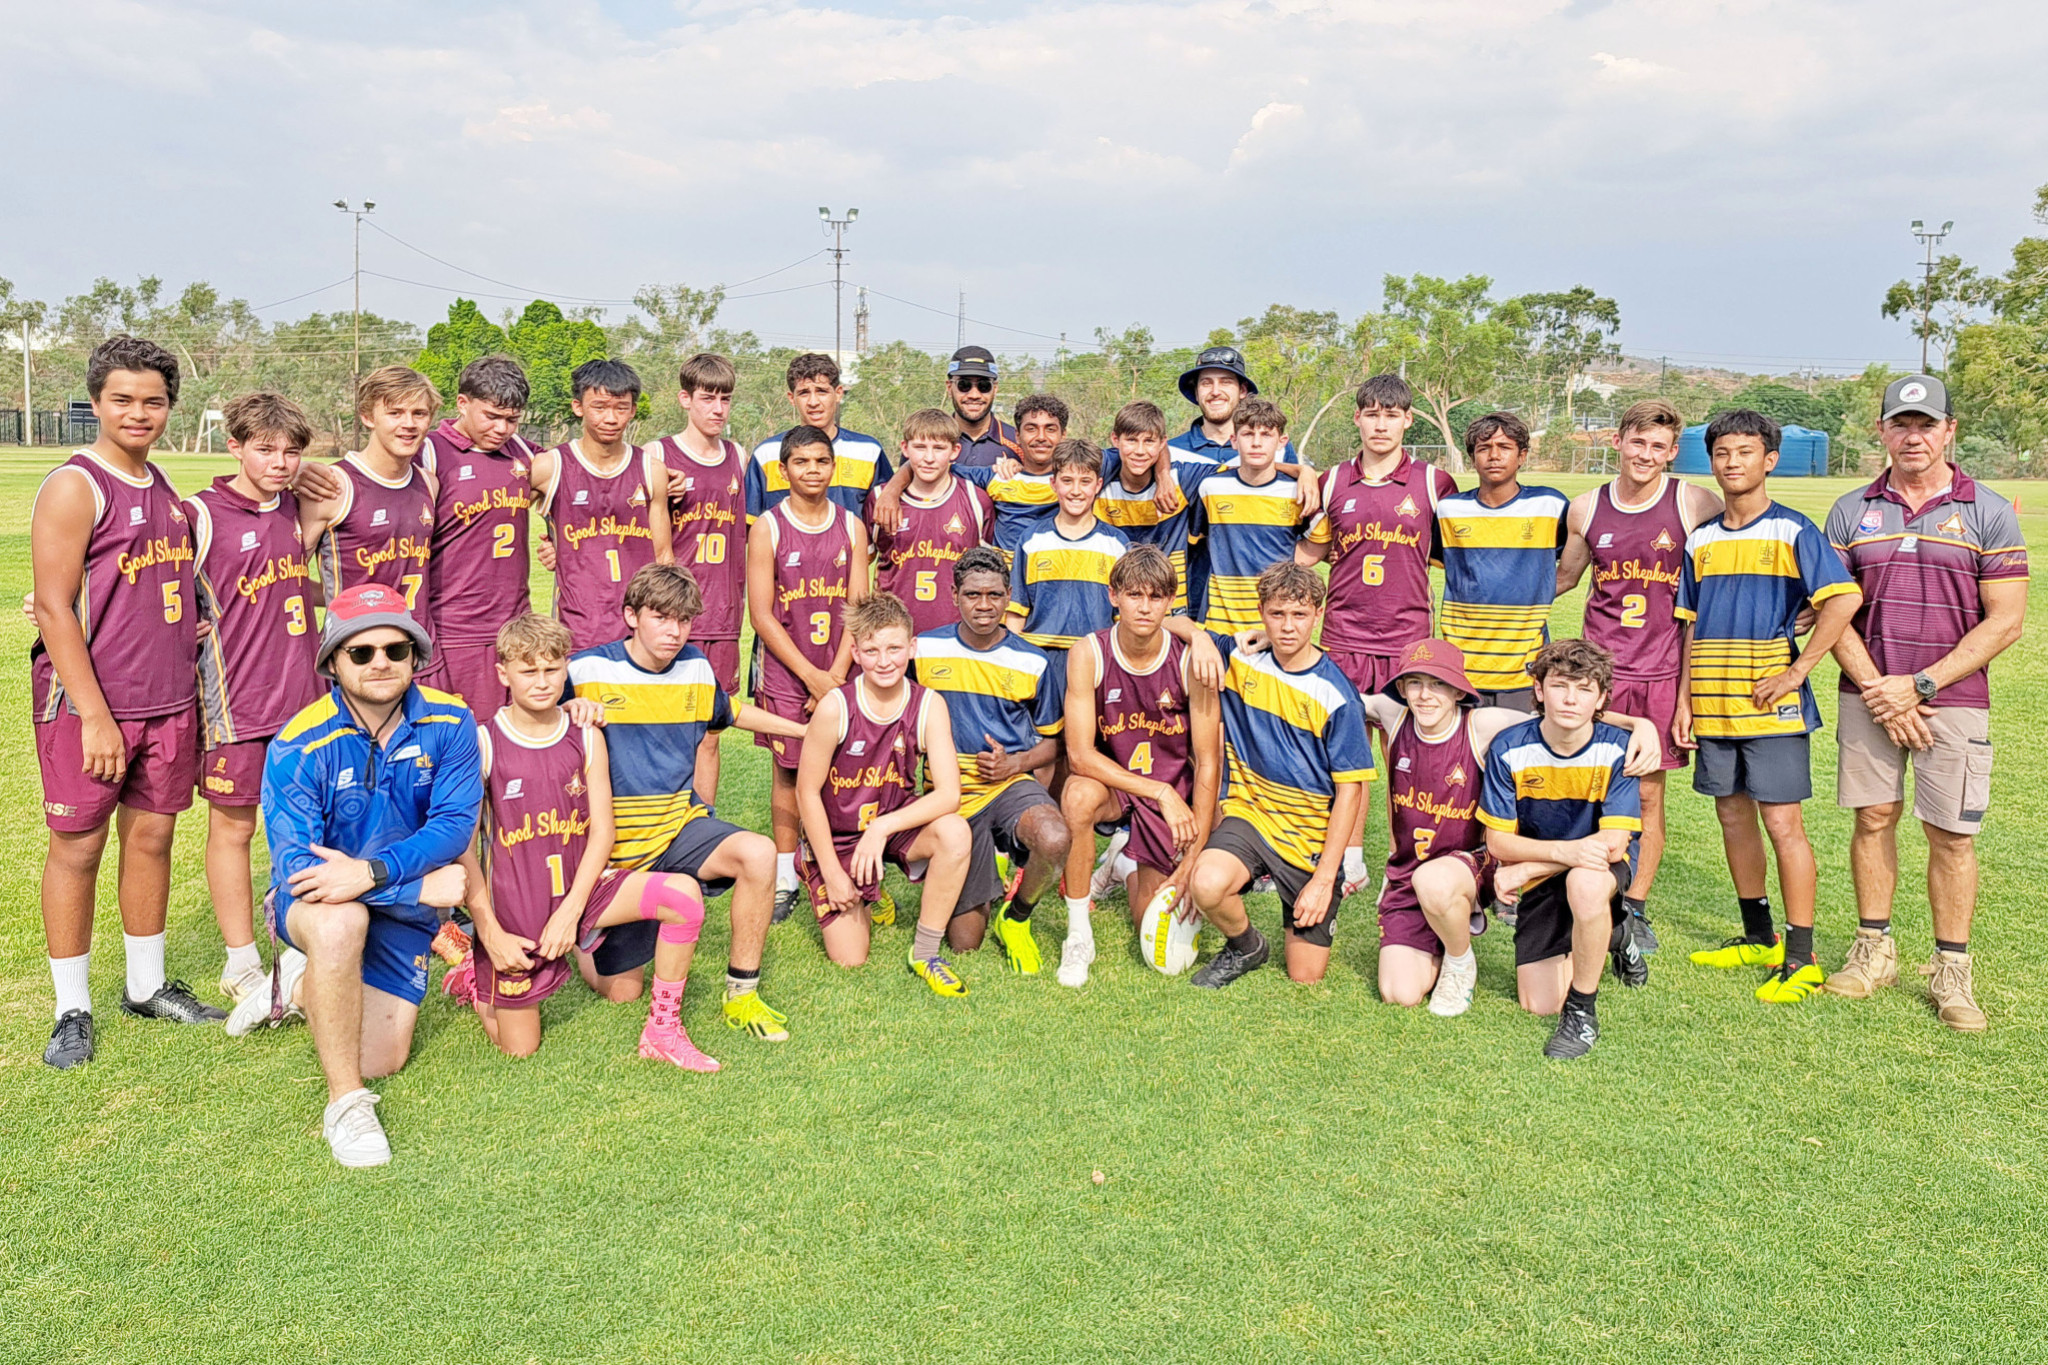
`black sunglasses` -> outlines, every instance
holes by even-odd
[[[403,663],[414,658],[416,645],[408,639],[383,645],[350,645],[342,647],[342,651],[354,665],[361,667],[369,665],[379,653],[392,663]]]
[[[957,390],[961,392],[992,392],[995,382],[986,378],[976,377],[956,376],[953,381]]]

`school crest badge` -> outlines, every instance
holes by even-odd
[[[1938,532],[1944,535],[1961,536],[1964,532],[1964,525],[1959,512],[1955,512],[1937,526]]]
[[[1652,550],[1669,551],[1675,549],[1676,545],[1668,530],[1660,529],[1652,544]]]
[[[588,790],[587,785],[583,780],[580,773],[572,773],[564,787],[565,793],[572,797],[582,797]]]
[[[1413,517],[1419,515],[1419,509],[1411,495],[1405,495],[1396,510],[1398,515],[1404,517]]]

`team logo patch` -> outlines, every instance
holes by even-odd
[[[1433,661],[1435,656],[1433,650],[1427,640],[1416,644],[1413,648],[1411,658],[1417,662]]]
[[[589,495],[588,490],[578,490],[575,495],[572,501],[573,505],[581,506],[587,504],[589,500]],[[644,497],[638,494],[635,495],[644,503]]]
[[[1349,513],[1353,511],[1355,507],[1355,499],[1351,499],[1347,498],[1340,509],[1340,514]]]
[[[635,489],[629,500],[629,506],[638,507],[645,507],[649,501],[649,497],[645,487]],[[578,502],[584,501],[585,495],[579,491]]]
[[[900,733],[894,737],[893,746],[894,751],[900,754],[907,751],[907,745],[904,737]]]
[[[1760,567],[1766,569],[1772,568],[1776,560],[1776,545],[1766,544],[1759,548],[1757,559]]]
[[[1533,542],[1535,535],[1535,524],[1530,521],[1524,521],[1519,539],[1525,542]]]
[[[386,525],[388,520],[386,509],[378,508],[373,510],[370,526],[375,527]]]
[[[1675,549],[1676,545],[1668,530],[1660,529],[1652,544],[1653,550],[1668,551]]]
[[[240,550],[246,552],[256,549],[259,542],[259,533],[255,531],[245,531],[241,539]]]
[[[833,563],[833,568],[841,568],[845,567],[848,561],[848,550],[842,547],[834,558]]]
[[[1862,516],[1858,524],[1858,532],[1866,534],[1875,533],[1881,529],[1883,524],[1883,515],[1881,509],[1873,506],[1867,509]]]
[[[528,478],[528,467],[523,461],[516,458],[511,462],[511,472],[514,478],[522,480]]]
[[[1412,764],[1412,759],[1404,755],[1396,762],[1396,770],[1402,772],[1407,772],[1411,770]]]
[[[1173,697],[1170,691],[1163,689],[1157,703],[1158,708],[1163,710],[1169,708],[1173,703]]]
[[[1916,403],[1925,399],[1927,395],[1927,387],[1922,383],[1915,381],[1902,386],[1899,392],[1899,398],[1901,402]]]
[[[514,978],[498,977],[495,986],[495,993],[501,997],[519,997],[531,991],[533,983],[530,978]]]
[[[356,785],[356,770],[351,766],[341,770],[336,779],[336,790],[342,790],[351,788]]]
[[[728,492],[729,496],[737,495],[740,491],[739,479],[735,476],[731,481],[729,485]]]
[[[588,789],[579,772],[573,772],[564,786],[564,792],[572,798],[584,796]]]
[[[142,524],[145,519],[145,510],[139,506],[130,508],[130,526]]]
[[[1603,549],[1611,548],[1613,537],[1611,533],[1603,533],[1598,542],[1596,548]]]
[[[1461,763],[1453,769],[1447,780],[1448,785],[1465,785],[1467,781],[1467,775]]]
[[[1396,509],[1398,515],[1405,517],[1411,517],[1419,515],[1419,509],[1412,496],[1404,495],[1403,499]]]
[[[864,739],[855,739],[848,745],[847,752],[850,756],[859,756],[865,753],[866,743]]]
[[[957,535],[964,534],[965,529],[960,517],[956,513],[949,520],[945,528],[945,533],[949,535]]]
[[[1936,528],[1941,534],[1961,536],[1964,532],[1964,525],[1959,513],[1953,513]]]
[[[521,796],[523,792],[523,779],[516,777],[509,780],[506,786],[504,795],[506,799],[512,799]]]
[[[430,507],[423,507],[419,515],[419,520],[422,525],[431,528],[434,524],[434,515]]]
[[[794,551],[790,553],[785,562],[785,567],[799,567],[801,560],[801,551]]]
[[[170,516],[173,521],[182,523],[187,520],[181,506],[175,501],[170,504],[169,512]]]
[[[457,478],[460,480],[468,480],[473,478],[473,469],[471,465],[464,464],[459,467]]]

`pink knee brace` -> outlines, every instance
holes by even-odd
[[[657,935],[659,941],[669,943],[694,943],[699,939],[704,917],[703,902],[692,878],[651,872],[642,889],[638,913],[642,921],[659,919],[662,909],[667,908],[679,916],[679,920],[662,922]]]

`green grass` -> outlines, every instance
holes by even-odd
[[[726,931],[713,914],[685,1020],[727,1069],[692,1077],[635,1058],[641,1008],[603,1006],[573,987],[546,1005],[547,1042],[525,1063],[498,1058],[474,1021],[431,996],[411,1065],[380,1087],[397,1160],[379,1172],[339,1171],[317,1134],[322,1085],[304,1029],[245,1040],[124,1020],[113,1007],[122,965],[111,895],[100,902],[100,1060],[68,1076],[41,1067],[50,996],[34,899],[44,841],[26,711],[26,624],[0,612],[10,713],[0,757],[15,816],[0,833],[9,885],[0,944],[0,1361],[1074,1361],[2038,1360],[2048,1328],[2044,1025],[2048,980],[2033,893],[2044,872],[2048,664],[2032,639],[1997,665],[1998,769],[1976,943],[1989,1034],[1962,1038],[1936,1026],[1915,981],[1874,1001],[1768,1010],[1749,999],[1755,975],[1690,969],[1683,954],[1728,934],[1736,919],[1709,804],[1680,787],[1655,912],[1665,945],[1647,991],[1603,993],[1604,1040],[1585,1063],[1543,1064],[1548,1025],[1516,1011],[1507,932],[1484,936],[1476,1006],[1455,1022],[1377,1002],[1370,904],[1345,905],[1330,979],[1301,989],[1272,969],[1216,996],[1155,975],[1134,960],[1119,905],[1098,912],[1101,957],[1085,992],[1005,976],[992,949],[961,961],[974,995],[941,1003],[897,967],[909,927],[882,932],[872,969],[833,969],[802,916],[772,933],[766,994],[792,1015],[786,1046],[746,1043],[720,1028],[714,1002]],[[1836,962],[1853,927],[1844,815],[1831,805],[1833,744],[1823,740],[1808,821],[1822,862],[1820,952]],[[193,817],[180,825],[169,965],[209,994],[220,965]],[[0,454],[0,591],[27,587],[27,509],[47,454]],[[730,736],[721,813],[766,827],[761,752]],[[1909,962],[1929,953],[1919,840],[1904,840],[1899,928]],[[1817,517],[1848,482],[1786,480],[1778,495]],[[2046,487],[2025,490],[2029,539],[2044,545]],[[171,458],[187,491],[220,462]],[[1040,935],[1054,953],[1063,916],[1053,901]],[[1832,715],[1833,666],[1817,690]]]

